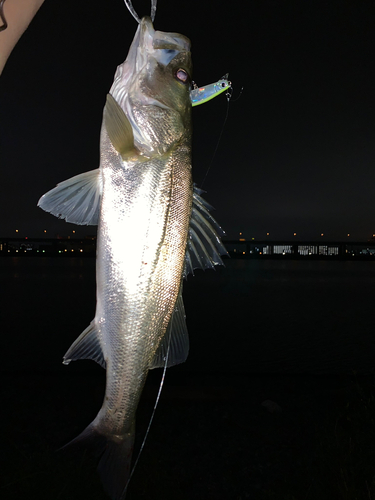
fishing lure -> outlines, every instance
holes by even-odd
[[[204,103],[212,99],[225,91],[228,92],[231,87],[231,83],[228,79],[229,74],[227,74],[216,82],[203,87],[198,88],[194,83],[194,88],[190,92],[190,97],[193,107]]]

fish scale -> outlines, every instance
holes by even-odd
[[[93,422],[71,443],[91,444],[99,457],[98,470],[105,489],[113,500],[123,500],[129,478],[135,431],[135,414],[149,369],[176,365],[186,360],[189,346],[182,295],[182,279],[196,267],[211,268],[222,263],[220,254],[226,253],[219,236],[221,229],[208,211],[210,206],[202,199],[200,190],[193,187],[191,168],[191,102],[190,98],[191,70],[190,42],[183,35],[155,31],[149,17],[141,20],[126,60],[118,68],[104,109],[100,141],[100,168],[80,175],[59,184],[40,199],[39,206],[50,213],[76,224],[98,224],[97,249],[97,302],[95,318],[64,355],[64,363],[79,359],[93,359],[106,369],[106,386],[103,404]]]
[[[133,360],[122,366],[123,371],[119,376],[115,371],[113,377],[107,376],[107,390],[99,421],[105,421],[106,430],[114,434],[123,434],[134,418],[137,405],[151,361],[171,316],[180,286],[192,203],[192,187],[190,162],[181,162],[182,155],[171,155],[167,162],[149,162],[123,170],[123,179],[118,184],[118,176],[113,174],[118,168],[119,159],[107,134],[103,128],[102,154],[106,159],[103,168],[103,196],[98,241],[98,262],[103,263],[97,268],[98,294],[104,296],[103,310],[98,308],[97,316],[106,318],[105,327],[99,330],[105,343],[104,358],[113,360],[118,371],[118,360]],[[113,294],[112,289],[118,287],[119,279],[125,284],[125,295]],[[119,218],[116,205],[118,199],[128,200]],[[134,219],[142,230],[131,233]],[[131,242],[124,247],[123,235],[131,235]],[[122,420],[113,416],[115,408],[120,408]],[[112,181],[115,177],[115,202],[113,207]],[[105,196],[107,181],[110,185],[109,196]],[[186,134],[185,142],[190,143],[190,134]],[[101,223],[105,228],[105,234],[102,238]],[[134,275],[134,284],[129,277]],[[118,348],[125,342],[124,349]],[[106,300],[107,293],[112,300]],[[113,365],[107,362],[107,369]],[[108,344],[106,338],[112,339]]]

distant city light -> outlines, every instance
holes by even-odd
[[[350,233],[348,233],[347,235],[349,238],[350,234]]]
[[[295,237],[297,233],[293,233],[293,234]]]
[[[268,237],[270,233],[267,232],[268,233],[266,233]]]
[[[48,230],[44,230],[44,233],[48,232],[46,231]]]
[[[321,236],[324,236],[324,233],[321,233]]]
[[[71,231],[74,233],[72,234],[75,234],[75,230]]]
[[[16,229],[15,232],[18,233],[18,229]]]

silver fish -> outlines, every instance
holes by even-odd
[[[171,366],[186,360],[189,346],[182,295],[182,279],[195,268],[209,268],[222,263],[220,255],[226,253],[219,236],[221,230],[209,212],[210,207],[201,196],[202,192],[193,186],[191,172],[191,110],[190,91],[192,66],[189,40],[180,34],[155,31],[151,19],[145,16],[140,23],[125,62],[118,67],[104,110],[100,142],[100,168],[77,176],[59,184],[39,200],[39,207],[57,216],[75,224],[98,224],[97,257],[97,306],[94,320],[72,345],[64,357],[64,363],[79,359],[93,359],[106,369],[106,388],[104,402],[96,418],[73,442],[92,441],[100,457],[98,469],[105,489],[114,500],[124,498],[129,477],[134,438],[135,414],[148,371],[156,367]]]

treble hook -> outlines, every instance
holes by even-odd
[[[129,11],[139,24],[141,21],[134,8],[132,4],[131,0],[124,0],[125,3]],[[151,12],[150,16],[153,23],[154,22],[156,11],[157,4],[157,0],[151,0]],[[0,0],[1,1],[6,1],[4,0]]]
[[[4,4],[6,0],[0,0],[0,17],[4,25],[0,26],[0,32],[5,30],[8,26],[4,13],[3,8]]]
[[[229,100],[233,99],[232,98],[233,92],[233,88],[231,87],[229,87],[226,93],[226,96],[229,104]],[[241,96],[244,89],[244,87],[242,86],[239,94],[235,99],[231,101],[232,103],[237,101]]]

